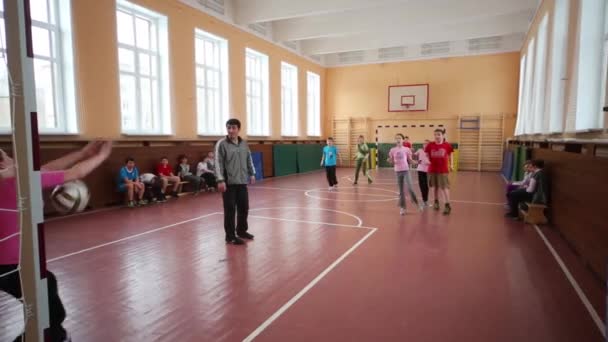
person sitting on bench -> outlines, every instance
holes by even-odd
[[[528,202],[539,204],[547,204],[546,195],[546,178],[543,170],[544,166],[544,161],[540,160],[532,160],[530,166],[532,172],[532,176],[527,187],[516,189],[508,193],[507,195],[509,206],[509,213],[506,214],[507,217],[518,218],[518,212],[520,204]]]
[[[201,187],[201,178],[194,175],[190,170],[190,166],[188,162],[188,159],[186,155],[180,155],[178,159],[179,160],[179,164],[176,169],[178,174],[182,181],[189,182],[192,187],[192,191],[196,194],[200,193]]]
[[[162,182],[161,186],[161,190],[164,198],[167,188],[171,182],[172,185],[172,190],[170,195],[175,198],[177,198],[177,193],[179,188],[180,182],[180,177],[174,174],[172,169],[169,165],[168,157],[162,157],[160,163],[158,164],[156,169],[158,177],[160,177],[160,181]]]
[[[214,190],[217,188],[217,182],[215,177],[214,152],[208,152],[207,156],[202,161],[198,163],[197,168],[197,176],[202,177],[205,181],[207,188]]]

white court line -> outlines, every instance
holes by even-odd
[[[275,190],[294,191],[300,191],[304,192],[308,190],[309,189],[305,189],[287,188],[277,187],[259,186],[255,185],[248,188],[251,189],[266,189]]]
[[[211,216],[216,215],[222,213],[216,212],[212,213],[201,216],[183,221],[175,223],[144,232],[117,240],[106,243],[88,248],[75,252],[67,254],[62,256],[47,260],[48,263],[54,262],[62,259],[77,255],[94,250],[107,246],[126,241],[142,236],[174,227],[179,225],[197,220]]]
[[[1,239],[0,238],[0,242],[2,242],[6,241],[10,239],[21,235],[21,232],[17,232],[17,233],[12,234]]]
[[[280,218],[264,216],[254,215],[249,215],[248,217],[273,220],[291,222],[314,224],[334,226],[341,227],[355,228],[370,229],[377,229],[374,227],[370,227],[357,225],[341,224],[316,221],[301,220],[293,219]]]
[[[10,209],[0,208],[0,212],[9,212],[18,213],[19,211],[19,209]]]
[[[252,341],[261,333],[300,299],[329,273],[373,234],[377,231],[377,228],[372,228],[367,234],[348,250],[337,259],[293,297],[251,333],[242,342],[248,342]]]
[[[305,192],[305,195],[310,198],[321,200],[329,201],[344,202],[361,202],[359,203],[368,202],[384,202],[393,201],[398,198],[396,197],[381,199],[343,199],[334,197],[332,198],[328,198],[317,196],[310,193],[317,192],[321,192],[321,190],[326,190],[323,188],[319,188],[321,189],[312,189]],[[338,189],[335,193],[340,193]]]
[[[125,208],[126,207],[121,205],[119,206],[114,206],[85,211],[68,215],[62,216],[58,216],[47,218],[43,221],[45,222],[49,222],[66,219],[76,217],[82,216],[109,211]]]
[[[552,245],[537,225],[534,225],[534,227],[541,238],[555,259],[568,280],[572,286],[593,320],[602,335],[606,338],[606,328],[603,322],[597,313],[581,288],[570,272],[565,264],[561,258],[555,250]]]
[[[293,207],[276,207],[260,208],[250,209],[249,212],[256,211],[264,210],[281,209],[295,209],[310,210],[314,210],[329,211],[343,214],[351,217],[357,220],[358,222],[357,227],[361,227],[363,223],[363,222],[360,217],[350,213],[338,210],[325,208],[303,207],[291,206]]]
[[[337,194],[358,195],[362,195],[366,196],[390,198],[392,199],[396,198],[396,197],[392,195],[374,194],[365,193],[351,192],[345,192],[340,189],[332,191],[324,189],[322,190],[313,191],[315,192],[328,193],[333,194]]]
[[[136,238],[142,236],[175,227],[179,225],[215,215],[224,214],[220,212],[214,212],[209,214],[182,221],[154,229],[130,236],[91,247],[68,254],[47,260],[47,263],[58,261],[69,257],[81,254],[101,248]],[[345,212],[337,210],[321,208],[288,207],[273,207],[269,208],[258,208],[250,210],[250,212],[254,211],[274,209],[310,209],[337,212],[349,216],[357,220],[357,225],[352,225],[352,227],[362,227],[362,221],[358,216]],[[330,223],[320,222],[317,224],[322,224],[335,225]]]
[[[460,203],[471,204],[491,205],[500,206],[504,206],[505,204],[506,203],[488,202],[469,201],[459,200],[450,200],[450,202]]]

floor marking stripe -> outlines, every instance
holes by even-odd
[[[589,313],[592,319],[602,335],[606,338],[606,328],[603,321],[601,319],[577,282],[572,275],[563,261],[539,227],[537,225],[533,225],[540,237],[544,242],[548,249],[555,259],[568,280],[574,289],[578,296],[581,301]]]
[[[348,250],[337,259],[293,297],[258,327],[245,338],[242,342],[248,342],[252,341],[269,326],[282,315],[318,283],[330,272],[335,268],[347,257],[369,238],[373,234],[377,231],[377,228],[372,228],[367,234]]]

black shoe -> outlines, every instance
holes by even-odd
[[[518,218],[518,215],[516,214],[510,213],[508,213],[504,215],[505,217],[510,218]]]
[[[246,232],[240,232],[236,234],[238,235],[237,236],[243,239],[252,240],[254,239],[254,235],[250,234]]]
[[[234,238],[227,238],[226,241],[227,244],[238,245],[242,245],[246,243],[241,239],[236,237],[232,237]]]

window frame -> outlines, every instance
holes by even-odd
[[[226,39],[195,27],[195,74],[197,125],[197,134],[200,136],[221,136],[225,134],[225,123],[229,118],[229,49],[229,41]],[[199,51],[197,41],[201,40],[204,48],[206,42],[213,45],[213,49],[217,49],[217,54],[215,57],[220,65],[206,64],[205,51]],[[208,112],[200,113],[200,101],[204,100],[207,105],[209,96],[212,91],[216,92],[219,109],[219,113],[217,117],[209,116],[209,112],[213,112],[217,110],[217,108],[210,109],[208,105],[204,107]],[[211,86],[208,82],[208,73],[215,73],[218,81],[217,87]],[[199,70],[203,73],[204,82],[199,85]],[[199,90],[204,92],[204,99],[199,98]],[[199,63],[199,52],[204,63]]]
[[[170,91],[168,37],[168,20],[167,16],[125,0],[117,0],[115,11],[117,18],[120,11],[131,17],[133,28],[133,44],[128,44],[120,41],[118,29],[118,19],[116,24],[117,32],[117,44],[116,48],[119,64],[118,68],[119,84],[120,118],[121,134],[135,136],[159,136],[172,134],[172,126],[170,110]],[[134,113],[135,129],[125,127],[122,105],[123,100],[121,90],[122,76],[133,77],[135,82],[135,104]],[[143,129],[142,121],[143,117],[142,109],[141,82],[143,78],[150,82],[150,109],[152,113],[152,129]],[[142,19],[150,23],[148,30],[148,40],[149,48],[138,47],[136,18]],[[133,71],[123,70],[120,64],[120,53],[121,49],[129,51],[133,54]],[[140,54],[146,55],[150,60],[149,75],[144,75],[140,69]],[[157,96],[153,95],[156,90]],[[155,49],[152,45],[156,43]]]
[[[288,137],[295,137],[299,136],[299,111],[298,76],[298,67],[289,63],[282,61],[281,66],[281,136]],[[289,96],[289,103],[286,102],[286,96]]]
[[[307,71],[307,135],[311,137],[319,137],[322,135],[321,114],[321,79],[320,75],[311,71]],[[314,89],[310,87],[314,85]]]
[[[247,135],[254,136],[267,137],[271,135],[271,131],[270,126],[271,122],[269,106],[269,56],[253,49],[245,48],[245,92],[246,96],[247,126]],[[251,93],[255,83],[259,89],[260,96],[258,97]],[[254,97],[257,97],[259,102],[256,109],[259,113],[252,112],[254,105]],[[248,61],[251,59],[255,62],[256,71],[255,73],[249,68],[254,66]]]
[[[41,135],[79,135],[79,125],[77,111],[77,104],[73,41],[72,33],[71,0],[40,0],[46,2],[48,21],[42,21],[37,18],[31,18],[32,27],[44,30],[48,39],[49,56],[39,55],[36,48],[36,41],[34,41],[34,71],[38,62],[48,62],[51,68],[52,96],[53,119],[56,127],[47,127],[45,119],[40,117],[41,113],[38,96],[36,106],[38,110],[38,127]],[[0,126],[0,134],[8,134],[12,132],[11,112],[9,99],[9,115],[8,126]],[[0,4],[0,17],[4,21],[3,0]],[[2,41],[6,43],[6,30],[3,23],[3,33]],[[6,48],[0,48],[0,54],[6,55]]]

